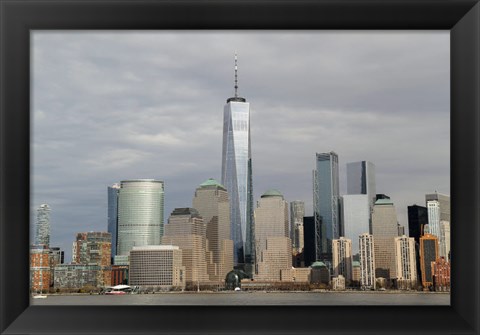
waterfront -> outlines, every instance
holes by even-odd
[[[401,293],[384,291],[385,292],[267,292],[223,292],[215,293],[191,292],[152,294],[140,294],[115,296],[101,295],[49,295],[47,299],[31,299],[31,305],[160,305],[196,305],[200,306],[225,305],[235,306],[248,305],[254,305],[259,306],[263,305],[308,306],[334,305],[339,306],[366,305],[415,305],[450,305],[450,293],[414,292]]]

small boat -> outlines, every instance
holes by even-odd
[[[110,291],[105,292],[105,295],[123,295],[128,294],[124,291],[114,290]]]
[[[43,299],[47,298],[47,295],[39,294],[35,295],[32,295],[32,298],[37,299]]]
[[[118,286],[111,287],[103,294],[108,295],[121,295],[130,294],[132,291],[132,287],[127,285],[116,285]]]

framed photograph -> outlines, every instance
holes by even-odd
[[[400,1],[396,2],[258,1],[169,2],[165,1],[5,1],[1,3],[1,198],[1,300],[0,331],[5,334],[22,333],[301,333],[478,333],[479,280],[476,265],[478,261],[478,154],[479,6],[477,1]],[[33,236],[32,215],[39,204],[54,199],[61,221],[70,220],[68,227],[56,226],[55,239],[69,260],[75,232],[107,230],[107,187],[130,178],[163,178],[171,195],[165,206],[164,221],[179,208],[190,207],[196,187],[211,176],[219,179],[222,149],[223,104],[246,99],[251,105],[250,125],[254,155],[254,204],[262,197],[279,196],[278,187],[289,201],[299,198],[306,201],[306,216],[313,210],[311,176],[316,152],[338,150],[341,184],[346,185],[344,165],[350,161],[372,160],[383,174],[376,182],[398,180],[376,191],[388,190],[406,215],[406,207],[422,199],[426,192],[418,194],[414,201],[392,188],[401,184],[412,194],[429,186],[425,172],[416,177],[400,164],[401,158],[421,163],[421,169],[439,168],[442,185],[433,185],[451,194],[452,211],[451,244],[451,294],[430,295],[437,298],[423,304],[412,300],[358,304],[347,301],[319,304],[299,299],[284,303],[260,303],[252,293],[236,304],[216,303],[207,299],[202,303],[123,304],[99,303],[64,306],[30,300],[29,251]],[[309,141],[319,142],[318,131],[331,140],[308,147]],[[296,178],[304,191],[297,191],[288,181]],[[388,106],[389,112],[384,119],[374,112]],[[370,130],[359,144],[360,127]],[[398,148],[386,155],[379,154],[398,144]],[[407,217],[398,219],[408,231]],[[267,134],[270,126],[282,134]],[[161,167],[156,173],[149,164]],[[344,133],[333,136],[334,128]],[[190,157],[182,161],[175,154]],[[270,162],[276,171],[267,171]],[[161,125],[170,131],[157,131]],[[378,152],[366,158],[368,151]]]

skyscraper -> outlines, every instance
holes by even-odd
[[[233,269],[233,242],[230,238],[230,210],[228,194],[224,186],[220,184],[214,179],[208,179],[197,188],[193,200],[193,206],[203,218],[206,225],[206,237],[208,241],[208,250],[212,253],[213,259],[213,265],[208,267],[208,272],[211,280],[217,281],[224,280],[228,272]]]
[[[368,161],[362,161],[358,162],[347,163],[347,194],[364,194],[368,196],[370,207],[372,207],[375,201],[376,193],[375,166],[374,164]]]
[[[164,185],[163,181],[151,179],[137,179],[121,181],[118,196],[118,208],[117,255],[128,255],[133,246],[158,245],[163,234],[164,216]]]
[[[108,227],[108,231],[111,235],[112,239],[111,244],[111,254],[113,258],[116,255],[117,245],[118,216],[117,214],[118,204],[118,193],[120,188],[119,184],[115,183],[107,188],[108,200],[107,219]]]
[[[305,214],[305,205],[303,201],[292,201],[290,204],[290,238],[292,241],[292,245],[296,252],[302,252],[304,243],[303,228],[303,218]]]
[[[375,253],[374,251],[375,247],[374,238],[372,234],[365,233],[359,236],[360,265],[360,284],[363,289],[375,289],[376,284],[375,269]]]
[[[333,257],[333,273],[335,277],[342,275],[345,279],[347,283],[350,283],[352,279],[352,241],[343,237],[338,238],[340,239],[334,239],[333,242],[332,259]]]
[[[428,223],[430,231],[431,234],[436,236],[439,237],[440,231],[440,206],[439,201],[435,200],[428,200],[427,203],[428,219]]]
[[[404,235],[402,236],[394,238],[395,242],[396,275],[398,288],[401,289],[406,289],[415,288],[417,279],[417,270],[415,250],[415,241],[413,237],[408,237]]]
[[[394,242],[394,238],[398,236],[397,217],[395,206],[390,199],[380,199],[375,202],[372,215],[372,234],[375,240],[375,261],[376,267],[375,274],[377,278],[380,277],[386,278],[387,280],[396,278],[395,253]]]
[[[408,206],[408,217],[409,237],[413,237],[418,245],[420,237],[424,234],[424,226],[428,224],[428,216],[426,207],[415,205],[411,205],[413,206]]]
[[[424,289],[427,289],[433,286],[433,279],[432,262],[435,262],[438,258],[438,238],[434,235],[430,234],[426,234],[420,238],[420,252],[421,274],[421,279]]]
[[[440,210],[440,220],[443,221],[450,221],[451,216],[450,215],[450,196],[436,192],[434,193],[425,195],[426,202],[433,200],[434,200],[438,201]]]
[[[255,240],[258,272],[255,278],[261,280],[280,280],[280,272],[284,269],[290,269],[292,266],[292,247],[289,235],[288,203],[284,199],[283,195],[278,190],[268,190],[263,194],[258,202],[254,213],[255,221]]]
[[[245,98],[238,96],[237,65],[237,57],[235,54],[235,92],[234,97],[228,98],[224,110],[223,135],[222,164],[222,173],[221,182],[226,188],[229,194],[230,204],[231,238],[234,243],[234,265],[253,264],[252,253],[254,251],[253,226],[253,202],[252,179],[252,167],[250,141],[250,106]]]
[[[450,223],[447,221],[440,221],[440,226],[439,247],[439,257],[444,257],[444,259],[448,262],[450,262]]]
[[[37,216],[35,225],[36,229],[35,232],[35,245],[43,245],[49,247],[50,239],[50,208],[48,204],[41,204],[37,209]]]
[[[316,247],[316,258],[325,262],[331,270],[332,252],[332,239],[338,239],[340,234],[339,209],[339,183],[338,156],[334,151],[326,153],[316,153],[316,169],[313,173],[314,179],[314,208]]]
[[[185,282],[191,285],[197,283],[210,281],[207,269],[208,266],[207,261],[212,258],[207,256],[206,226],[203,219],[199,214],[197,210],[193,208],[175,208],[168,219],[168,223],[165,227],[165,234],[162,238],[162,245],[171,245],[178,246],[182,251],[182,262],[185,267]]]
[[[371,233],[370,225],[371,215],[368,195],[364,194],[349,194],[341,196],[342,203],[341,207],[344,233],[344,237],[352,239],[352,253],[356,255],[359,251],[358,236],[364,233]]]

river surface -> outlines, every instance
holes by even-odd
[[[385,292],[226,292],[212,293],[192,292],[151,294],[139,294],[118,296],[104,295],[50,295],[45,299],[31,299],[31,305],[210,305],[289,305],[294,306],[303,305],[310,306],[333,305],[349,306],[356,305],[450,305],[450,294],[446,293],[415,292],[407,293],[390,292]]]

